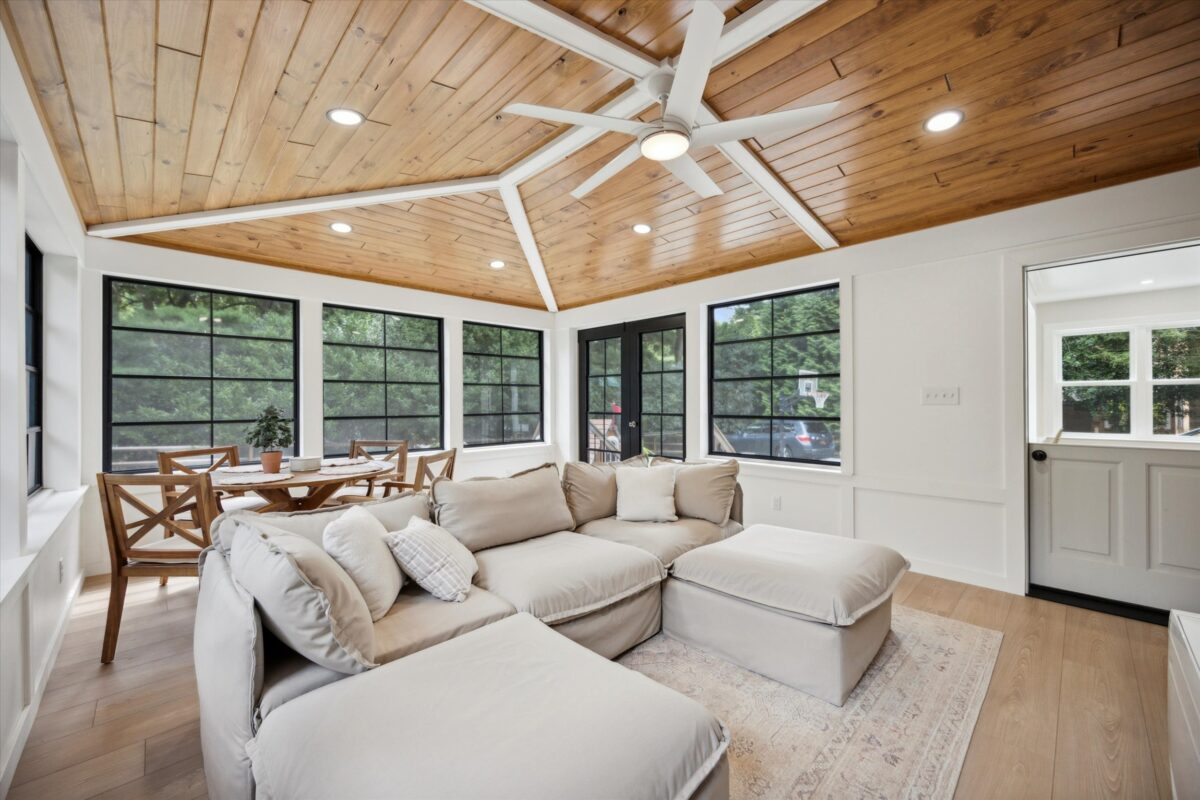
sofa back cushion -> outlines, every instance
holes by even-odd
[[[573,521],[560,480],[556,465],[549,463],[505,478],[478,478],[460,481],[437,478],[432,485],[431,494],[437,524],[449,531],[472,552],[574,528]]]
[[[564,466],[562,483],[568,505],[576,527],[598,519],[615,516],[617,507],[616,467],[612,464],[591,464],[583,462],[567,462]]]
[[[405,493],[376,501],[345,506],[331,509],[323,508],[311,511],[258,513],[250,510],[231,511],[217,517],[211,527],[213,544],[229,556],[235,531],[239,523],[254,525],[264,523],[275,529],[288,531],[304,537],[321,546],[325,527],[354,508],[367,511],[377,518],[388,532],[403,529],[413,517],[430,520],[429,500],[425,494]]]
[[[374,634],[370,611],[361,593],[351,578],[321,546],[303,536],[259,522],[253,526],[238,522],[231,553],[231,565],[234,579],[254,597],[265,626],[289,647],[314,662],[335,671],[353,674],[373,667]]]

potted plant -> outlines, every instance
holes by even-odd
[[[246,432],[247,443],[260,451],[261,464],[265,473],[279,473],[282,459],[282,448],[290,446],[293,440],[290,423],[283,418],[281,410],[273,405],[269,405],[261,412],[256,421]]]

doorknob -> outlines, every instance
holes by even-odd
[[[630,420],[628,423],[628,427],[632,429],[638,428],[637,427],[637,421],[635,420]]]
[[[1046,461],[1048,457],[1046,452],[1040,449],[1034,450],[1031,454],[1031,456],[1034,461],[1041,462]]]

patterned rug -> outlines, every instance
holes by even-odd
[[[956,784],[999,649],[1002,633],[895,605],[891,631],[872,665],[841,709],[660,634],[627,653],[619,662],[695,699],[719,717],[730,730],[731,797],[735,800],[778,798],[952,798]]]

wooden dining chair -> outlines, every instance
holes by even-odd
[[[452,480],[457,453],[456,448],[439,453],[430,455],[422,455],[418,457],[413,481],[409,482],[402,480],[388,480],[383,482],[385,497],[389,496],[393,490],[411,490],[415,492],[420,492],[426,490],[436,477],[442,477]]]
[[[350,446],[350,458],[367,457],[375,460],[395,463],[395,474],[402,477],[406,475],[408,458],[408,440],[352,440]],[[378,477],[372,477],[354,483],[339,491],[332,500],[334,504],[347,504],[365,502],[378,499],[374,494],[376,487],[380,482]],[[385,452],[373,452],[384,448]]]
[[[111,564],[111,586],[106,627],[102,647],[101,663],[113,661],[129,577],[144,576],[197,576],[199,552],[210,545],[210,526],[216,515],[216,502],[209,475],[205,472],[189,474],[155,475],[97,474],[97,481],[104,524],[108,540]],[[139,488],[157,489],[164,500],[161,508],[156,509],[147,504],[138,493]],[[155,530],[172,535],[159,541],[146,541],[146,537]],[[179,518],[185,516],[190,524],[182,524]]]

